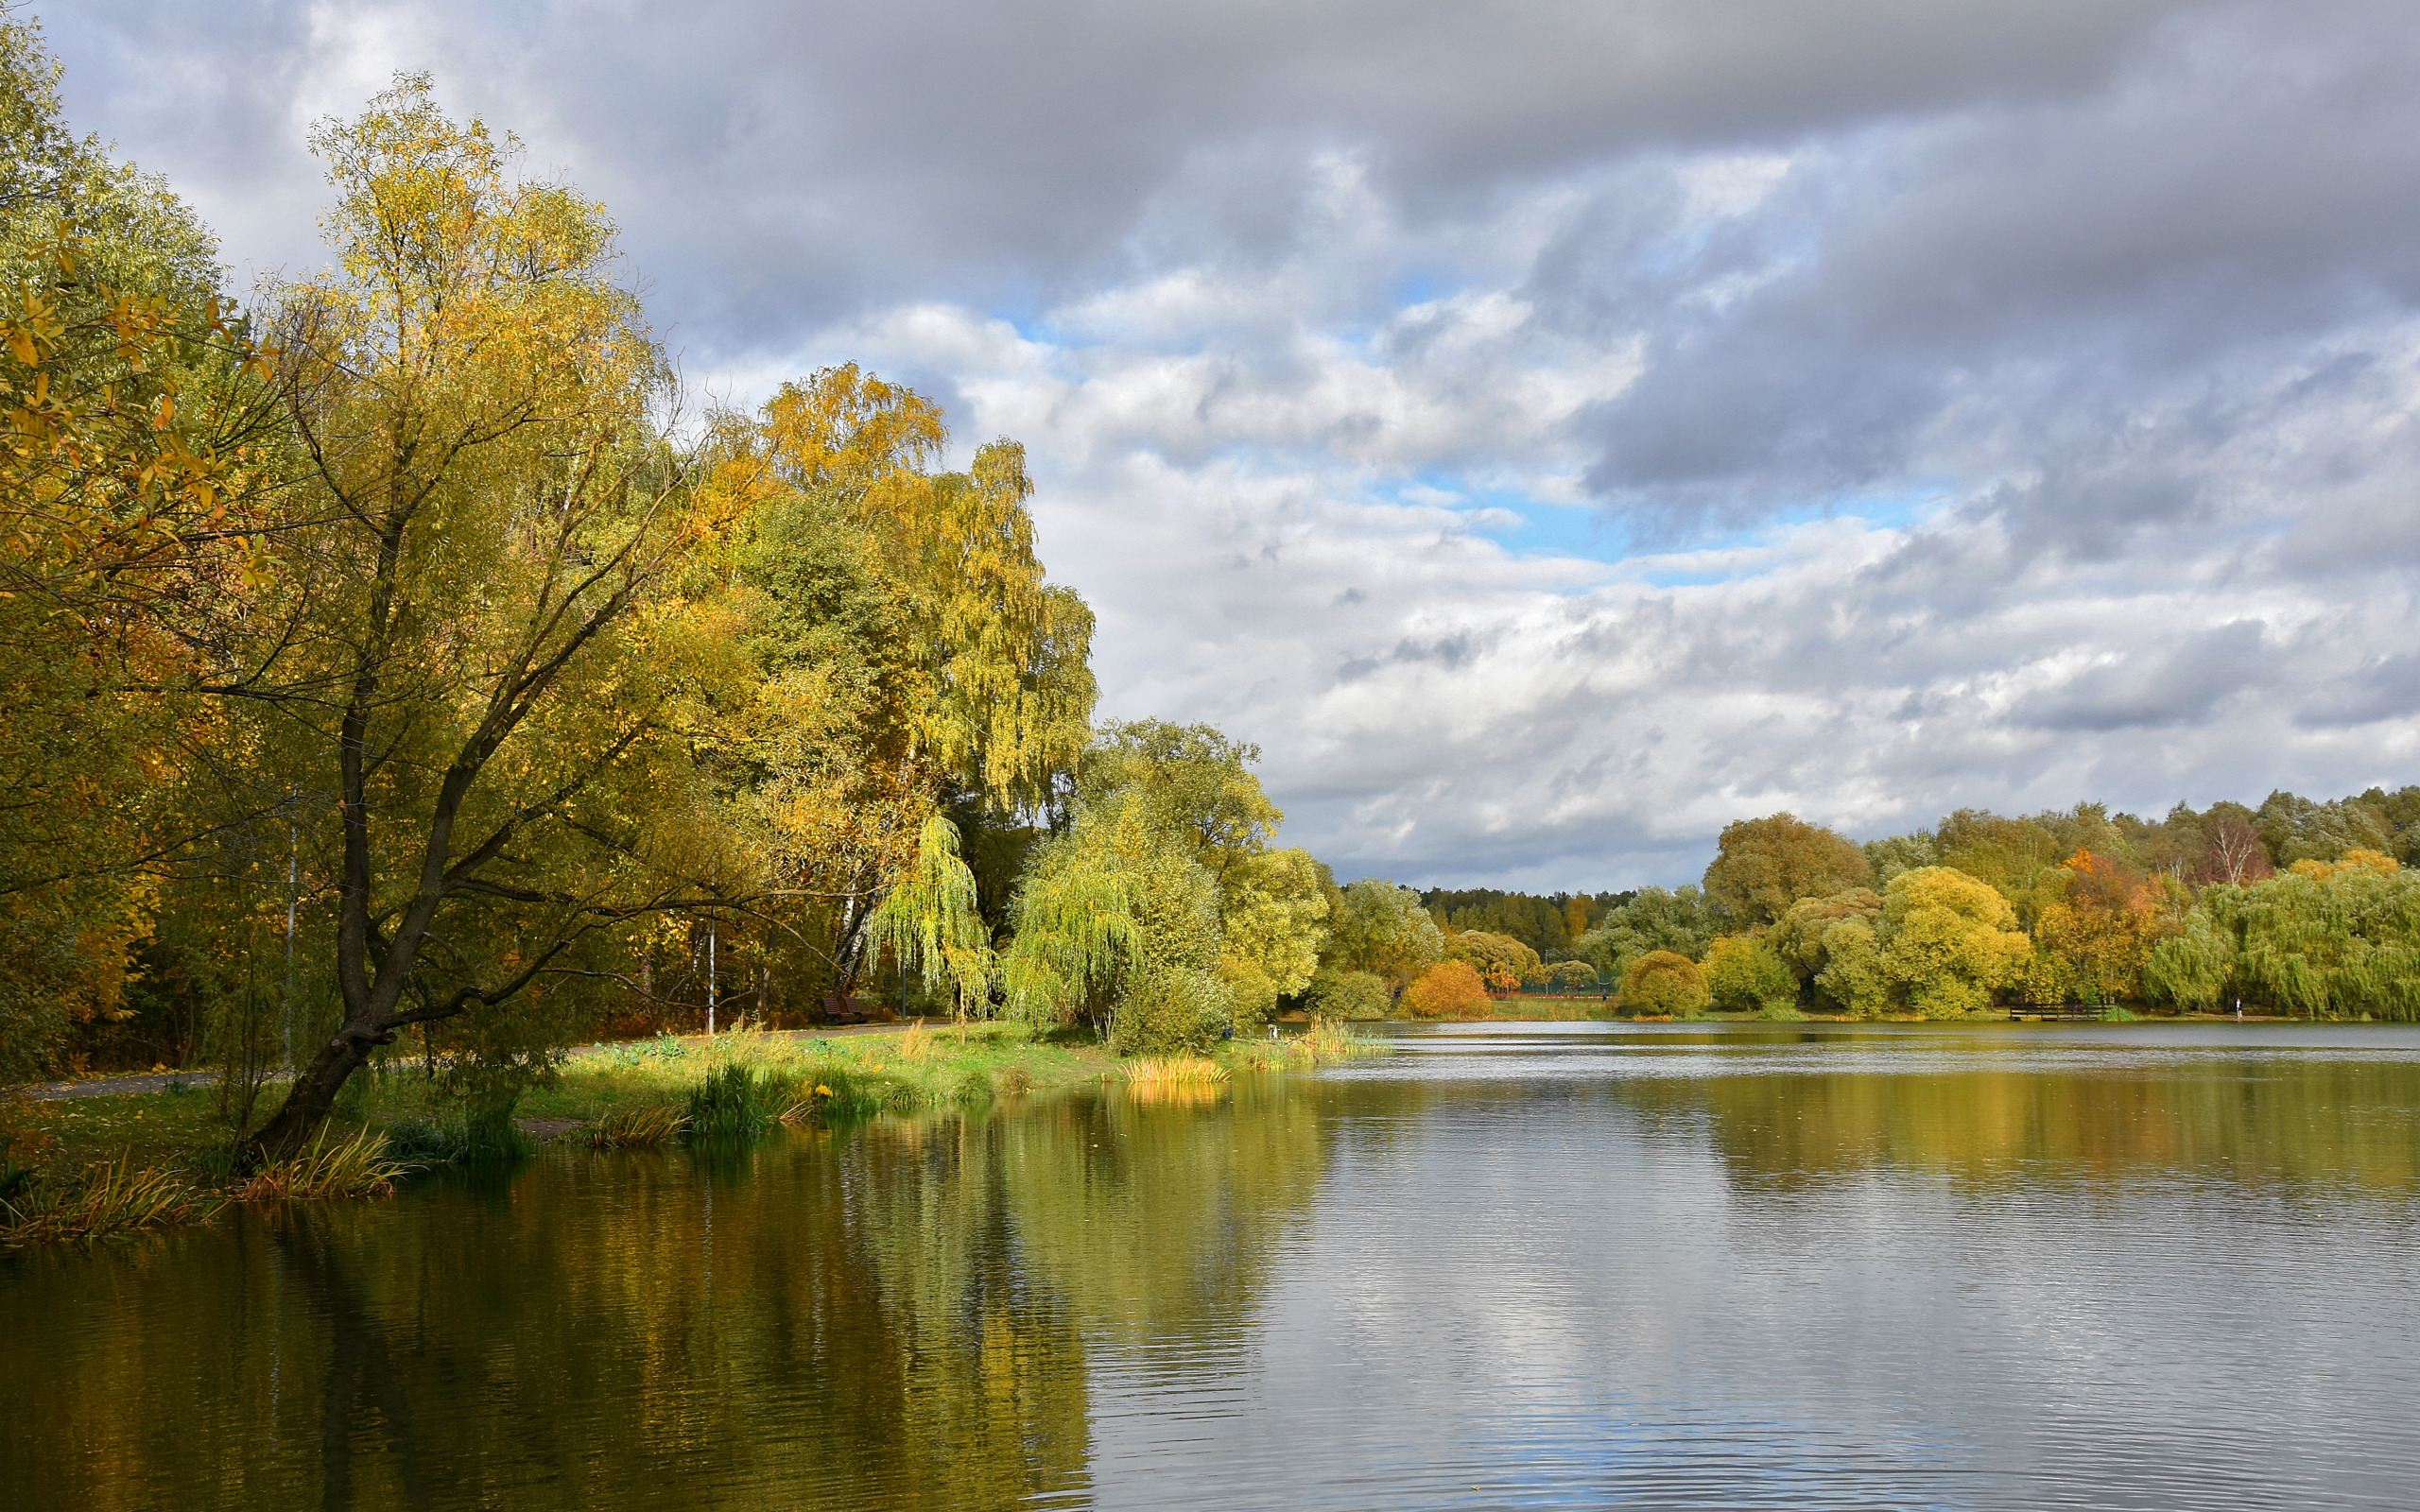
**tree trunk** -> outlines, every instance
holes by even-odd
[[[309,1066],[299,1073],[285,1100],[261,1130],[248,1141],[244,1152],[246,1165],[252,1167],[297,1155],[332,1111],[334,1101],[349,1076],[368,1059],[372,1045],[392,1041],[392,1035],[360,1035],[349,1025],[320,1048]]]

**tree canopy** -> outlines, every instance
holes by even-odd
[[[1871,883],[1871,867],[1863,851],[1852,842],[1827,829],[1806,823],[1785,812],[1757,819],[1737,821],[1722,830],[1716,857],[1703,875],[1705,898],[1740,928],[1767,926],[1777,922],[1800,899],[1824,896]]]

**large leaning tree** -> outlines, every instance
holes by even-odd
[[[682,869],[651,852],[657,804],[641,781],[665,746],[681,675],[682,605],[666,588],[684,554],[718,528],[664,421],[673,383],[633,296],[614,280],[614,227],[568,185],[512,178],[513,145],[441,112],[424,77],[403,76],[354,122],[324,125],[314,139],[337,194],[327,222],[335,267],[283,292],[274,334],[302,464],[291,524],[273,540],[277,585],[224,652],[221,693],[261,784],[289,791],[302,836],[334,881],[317,915],[332,936],[334,1024],[249,1147],[256,1160],[289,1154],[310,1139],[350,1075],[407,1027],[454,1025],[448,1053],[527,1073],[552,1052],[545,1005],[588,971],[582,956],[634,915],[683,904]]]

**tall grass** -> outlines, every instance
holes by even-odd
[[[389,1154],[407,1169],[516,1161],[534,1154],[538,1145],[514,1122],[512,1100],[486,1103],[430,1118],[400,1119],[389,1129]]]
[[[641,1148],[664,1145],[682,1136],[688,1128],[688,1117],[683,1109],[667,1104],[654,1104],[636,1108],[614,1109],[601,1116],[587,1133],[587,1143],[594,1149]]]
[[[760,1079],[752,1067],[735,1061],[707,1074],[688,1094],[686,1105],[687,1136],[692,1140],[744,1139],[762,1133],[773,1118],[760,1099]]]
[[[1315,1064],[1310,1047],[1304,1038],[1270,1040],[1239,1037],[1225,1047],[1221,1054],[1237,1071],[1261,1072],[1308,1069]]]
[[[877,1079],[872,1073],[879,1067],[853,1070],[836,1060],[810,1064],[802,1070],[777,1117],[785,1125],[819,1123],[840,1118],[862,1117],[888,1110],[909,1110],[921,1105],[925,1098],[916,1086]]]
[[[154,1167],[133,1168],[129,1156],[98,1162],[61,1181],[39,1172],[14,1184],[9,1196],[0,1202],[0,1252],[60,1240],[87,1240],[120,1237],[151,1228],[179,1226],[212,1216],[224,1202],[172,1172]]]
[[[1122,1069],[1126,1081],[1135,1085],[1159,1085],[1182,1083],[1213,1084],[1228,1081],[1230,1074],[1228,1069],[1215,1061],[1200,1057],[1177,1056],[1157,1057],[1138,1057],[1125,1062]]]
[[[1135,1103],[1157,1106],[1200,1107],[1216,1104],[1228,1095],[1230,1088],[1221,1082],[1180,1081],[1146,1081],[1128,1085],[1127,1096]]]
[[[1340,1020],[1316,1020],[1303,1040],[1315,1063],[1392,1054],[1395,1047],[1391,1039],[1356,1032]]]
[[[285,1203],[331,1198],[357,1198],[390,1194],[395,1181],[409,1169],[390,1157],[386,1136],[365,1127],[348,1141],[330,1144],[323,1136],[293,1158],[269,1163],[235,1191],[236,1197],[247,1202]]]

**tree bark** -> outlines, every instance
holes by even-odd
[[[246,1153],[251,1165],[294,1157],[331,1113],[336,1097],[350,1075],[368,1059],[371,1045],[392,1041],[394,1035],[373,1036],[365,1041],[354,1038],[349,1025],[320,1049],[309,1066],[300,1072],[283,1105],[251,1140]]]

